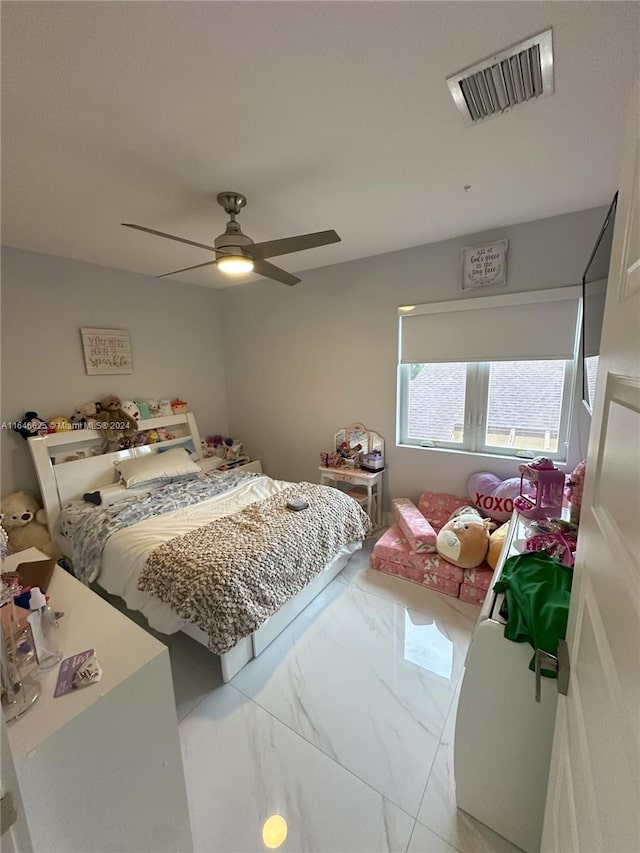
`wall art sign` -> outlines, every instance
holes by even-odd
[[[462,289],[473,289],[488,286],[506,285],[506,267],[508,240],[500,240],[473,247],[463,248],[463,272]]]
[[[127,330],[117,329],[81,328],[81,334],[85,361],[86,373],[90,375],[101,374],[133,374],[133,364],[130,338]]]

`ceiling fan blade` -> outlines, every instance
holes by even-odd
[[[254,272],[290,286],[297,284],[301,279],[264,260],[256,260],[254,264]]]
[[[257,243],[247,247],[255,259],[260,259],[273,257],[317,247],[341,241],[341,239],[334,229],[308,234]]]
[[[121,223],[123,226],[169,239],[208,250],[215,251],[214,247],[163,232],[134,224],[128,223]]]
[[[159,278],[175,275],[182,272],[196,269],[211,265],[215,265],[216,261],[214,260],[180,269],[170,272],[156,276],[154,277]]]

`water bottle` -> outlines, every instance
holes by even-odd
[[[30,604],[31,613],[28,618],[31,628],[38,665],[41,670],[47,670],[53,667],[62,660],[62,654],[59,643],[58,632],[58,623],[54,612],[47,603],[44,595],[38,586],[31,589]]]

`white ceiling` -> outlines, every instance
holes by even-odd
[[[239,221],[255,242],[335,227],[343,242],[274,260],[286,269],[297,271],[404,248],[477,231],[607,204],[616,188],[624,111],[639,53],[639,3],[616,2],[2,2],[2,243],[152,275],[207,260],[207,252],[120,227],[125,220],[209,244],[224,229],[225,215],[214,199],[219,190],[243,192],[250,200]],[[465,127],[446,86],[445,76],[552,25],[553,29],[556,94],[474,127]],[[181,275],[176,279],[220,288],[236,283],[211,268]]]

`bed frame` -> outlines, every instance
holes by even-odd
[[[165,427],[177,437],[171,440],[109,453],[99,453],[104,440],[100,430],[80,429],[29,438],[28,443],[40,487],[50,533],[64,553],[69,544],[57,532],[57,522],[63,505],[69,501],[81,499],[85,492],[94,491],[117,482],[117,475],[113,462],[143,456],[171,446],[187,446],[196,460],[200,460],[200,437],[194,416],[190,413],[143,420],[138,423],[140,431]],[[318,576],[274,614],[255,632],[242,640],[228,652],[220,656],[223,681],[228,681],[251,659],[258,656],[290,623],[339,573],[355,551],[361,547],[360,543],[353,543],[329,562]],[[208,644],[207,634],[195,625],[189,624],[181,630],[207,648]],[[260,464],[253,462],[243,468],[261,472]]]

